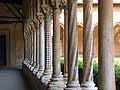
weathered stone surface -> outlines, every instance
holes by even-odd
[[[92,22],[92,0],[84,0],[83,3],[83,80],[81,85],[82,89],[83,90],[95,90],[98,88],[96,88],[94,83],[93,80],[93,37]]]
[[[47,85],[48,81],[49,82],[52,75],[52,41],[51,30],[50,25],[51,27],[51,10],[50,6],[44,5],[42,6],[44,17],[45,15],[44,19],[45,29],[45,65],[44,72],[40,79],[41,79],[41,82],[46,85]]]
[[[99,0],[98,7],[98,14],[99,16],[98,23],[99,21],[98,26],[98,52],[99,50],[98,57],[98,63],[99,79],[98,81],[99,85],[98,83],[99,90],[116,90],[115,84],[115,80],[114,63],[114,40],[113,23],[113,0]]]

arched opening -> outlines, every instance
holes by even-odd
[[[114,27],[114,47],[115,53],[115,57],[120,57],[120,23],[117,23]]]
[[[96,25],[93,30],[93,43],[94,47],[93,45],[94,52],[92,53],[94,53],[94,57],[97,57],[98,55],[98,25]]]
[[[78,35],[78,52],[81,57],[83,54],[83,29],[82,25],[77,25]]]
[[[64,56],[64,29],[62,25],[60,25],[60,55],[63,56]]]

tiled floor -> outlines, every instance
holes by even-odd
[[[19,69],[15,69],[11,68],[7,69],[9,68],[0,68],[0,90],[30,90],[30,87],[29,89],[25,79],[24,78],[22,74],[22,71]]]

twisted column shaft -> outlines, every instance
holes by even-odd
[[[77,0],[68,0],[68,16],[69,14],[68,19],[68,26],[69,24],[68,31],[69,29],[68,33],[69,31],[68,38],[68,79],[67,88],[64,89],[67,90],[80,90],[80,87],[78,79],[78,32],[76,27],[77,25]]]
[[[89,89],[94,90],[98,89],[94,87],[96,86],[95,85],[93,81],[93,36],[92,21],[92,0],[84,0],[83,3],[83,76],[82,89],[85,90],[91,90]]]

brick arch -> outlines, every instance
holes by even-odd
[[[117,22],[114,26],[114,45],[115,55],[116,57],[120,57],[120,21],[118,24]]]
[[[96,24],[93,28],[93,43],[94,47],[93,45],[94,53],[94,57],[97,57],[98,55],[98,24]]]

